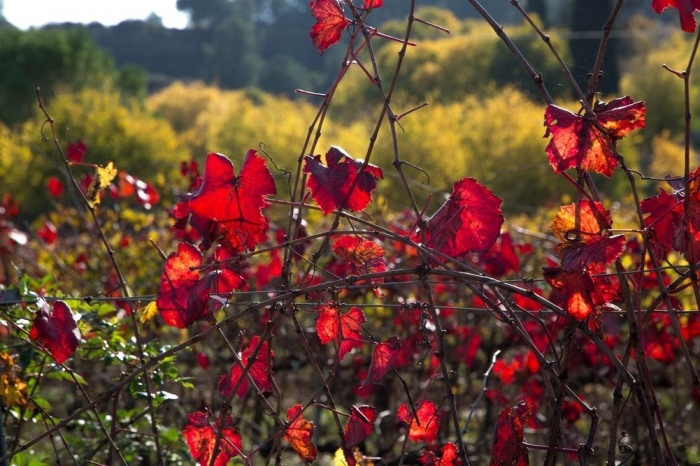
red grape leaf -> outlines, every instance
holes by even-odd
[[[691,33],[695,32],[697,24],[693,12],[700,9],[700,0],[653,0],[652,7],[659,14],[669,7],[678,8],[681,26],[683,31]]]
[[[383,171],[375,165],[369,164],[360,172],[363,162],[352,158],[339,147],[332,146],[325,155],[327,166],[322,165],[320,155],[305,157],[304,172],[310,174],[307,184],[313,198],[320,207],[324,215],[338,209],[345,209],[356,212],[361,211],[367,207],[372,199],[372,192],[376,187],[377,179],[383,178]]]
[[[343,448],[349,451],[355,446],[359,444],[363,441],[370,435],[374,428],[374,423],[377,414],[375,407],[364,405],[358,407],[353,405],[351,409],[350,418],[344,430],[343,443]]]
[[[437,408],[435,404],[430,401],[422,400],[416,407],[416,418],[406,404],[402,404],[397,411],[397,418],[401,421],[409,425],[408,438],[416,442],[423,441],[426,443],[430,443],[436,440],[439,428],[439,419],[437,415]]]
[[[374,382],[375,383],[382,379],[391,369],[397,358],[401,349],[402,343],[401,339],[397,336],[393,336],[384,342],[377,344],[374,350],[368,372],[366,378],[362,384],[362,388]]]
[[[61,180],[56,177],[50,177],[47,182],[47,186],[50,194],[53,197],[60,197],[64,192],[65,188],[64,184]]]
[[[235,176],[233,164],[226,156],[216,153],[209,153],[206,160],[203,180],[197,191],[184,195],[176,207],[176,217],[182,219],[190,215],[190,224],[206,237],[208,233],[212,237],[221,235],[226,240],[222,244],[235,253],[251,250],[266,237],[267,221],[261,210],[268,206],[265,196],[277,194],[274,180],[263,159],[252,149],[246,153],[239,176]]]
[[[47,244],[50,245],[54,244],[58,236],[57,230],[55,226],[51,221],[47,220],[42,227],[37,231],[37,235]]]
[[[302,460],[307,461],[314,461],[317,455],[317,450],[311,439],[313,434],[314,424],[303,417],[302,408],[301,403],[289,408],[287,412],[287,417],[288,425],[285,431],[284,436],[297,453]]]
[[[523,431],[528,420],[532,413],[532,409],[528,401],[520,400],[516,406],[512,407],[508,406],[500,412],[496,425],[495,432],[492,444],[490,466],[497,466],[508,465],[513,466],[527,466],[529,463],[527,448],[523,445],[524,438]]]
[[[344,16],[342,5],[338,0],[311,0],[309,4],[312,14],[316,21],[310,32],[310,36],[315,47],[321,55],[325,50],[339,41],[343,32],[352,22]]]
[[[643,102],[635,102],[627,96],[606,103],[597,103],[594,110],[598,125],[594,124],[593,118],[589,115],[579,115],[551,104],[547,108],[545,114],[546,136],[553,136],[546,148],[550,163],[556,174],[574,167],[610,176],[619,163],[614,153],[614,144],[635,129],[644,127],[646,110]]]
[[[485,187],[472,178],[464,178],[454,184],[451,195],[447,200],[427,222],[426,231],[426,245],[448,256],[457,258],[471,252],[484,252],[492,246],[498,237],[504,220],[500,207],[502,201]]]
[[[520,260],[516,252],[511,235],[507,232],[503,232],[494,244],[485,252],[479,255],[478,261],[488,275],[496,277],[501,277],[510,272],[517,272],[520,268]]]
[[[344,356],[354,348],[360,348],[364,342],[361,337],[361,324],[367,321],[362,310],[356,307],[352,307],[349,312],[344,314],[336,307],[329,305],[321,308],[316,326],[318,334],[322,344],[326,344],[332,341],[336,341],[339,344],[338,355],[339,360],[342,360]]]
[[[270,349],[267,341],[263,341],[255,358],[251,360],[251,357],[260,343],[260,336],[254,335],[248,345],[243,351],[240,356],[240,363],[234,362],[227,374],[219,378],[219,389],[223,397],[228,398],[232,393],[238,382],[238,388],[236,392],[239,398],[243,398],[247,392],[248,384],[248,377],[240,380],[243,373],[243,367],[250,366],[247,374],[251,377],[260,391],[269,391],[273,389],[273,385],[270,376],[272,372],[271,364],[274,357],[274,353]]]
[[[75,319],[68,305],[62,301],[55,301],[52,306],[42,299],[39,302],[39,309],[34,319],[32,327],[29,334],[30,339],[37,341],[46,348],[57,363],[61,364],[67,360],[73,353],[81,341],[81,336]]]
[[[657,258],[662,259],[673,249],[680,251],[682,246],[682,225],[684,213],[683,197],[682,193],[667,194],[662,188],[659,195],[646,199],[641,202],[641,206],[642,212],[649,215],[645,217],[644,222],[648,230],[652,233],[650,239],[655,251]]]
[[[593,310],[596,304],[604,304],[604,302],[596,302],[594,295],[596,292],[596,285],[588,272],[580,270],[568,270],[557,267],[546,267],[544,270],[544,277],[546,282],[554,289],[563,294],[563,308],[570,315],[578,320],[585,320]]]
[[[384,261],[384,251],[382,247],[373,241],[365,240],[356,236],[350,235],[343,235],[336,240],[333,246],[333,252],[342,258],[350,264],[354,274],[359,275],[381,272],[385,271],[386,267]]]
[[[615,236],[603,237],[592,239],[585,243],[581,242],[567,243],[562,244],[557,247],[562,259],[562,267],[566,269],[577,270],[585,270],[592,266],[605,265],[612,263],[622,254],[626,241],[624,235],[613,235]]]
[[[364,8],[367,9],[374,8],[378,8],[382,6],[383,4],[383,0],[364,0]]]
[[[441,455],[439,458],[432,450],[426,450],[418,459],[422,466],[452,466],[461,465],[462,463],[461,459],[459,458],[457,446],[453,443],[448,443],[443,445],[441,451]]]
[[[199,268],[202,264],[202,256],[195,246],[182,242],[177,245],[179,250],[170,254],[165,263],[160,283],[160,290],[156,303],[161,315],[167,324],[180,328],[184,328],[197,320],[201,320],[222,307],[223,303],[220,299],[210,299],[210,294],[226,294],[235,289],[246,289],[247,285],[244,279],[231,269],[210,270],[201,278]]]
[[[66,154],[69,161],[79,163],[83,161],[85,153],[87,152],[87,147],[84,142],[79,140],[77,142],[69,144],[67,148]]]
[[[238,428],[234,426],[232,417],[227,415],[223,424],[223,429],[218,452],[214,452],[215,443],[220,426],[218,420],[210,424],[207,412],[200,411],[188,414],[188,421],[185,425],[182,432],[190,449],[190,453],[200,466],[207,466],[211,464],[212,458],[216,455],[214,466],[226,466],[231,458],[237,455],[241,452],[242,443]]]

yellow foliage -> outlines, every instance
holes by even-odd
[[[682,176],[684,172],[685,160],[685,152],[684,145],[679,141],[673,140],[667,131],[655,137],[652,141],[652,156],[650,169],[648,175],[659,178],[666,176]],[[697,157],[694,151],[690,152],[690,170],[697,168]]]

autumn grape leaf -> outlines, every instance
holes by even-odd
[[[247,285],[242,277],[234,271],[227,268],[207,271],[200,279],[200,268],[202,264],[202,256],[195,246],[182,242],[178,244],[178,251],[170,254],[165,263],[160,282],[160,290],[156,304],[166,324],[183,329],[195,321],[203,319],[222,307],[223,303],[220,299],[210,299],[210,294],[226,294],[235,289],[246,289]]]
[[[321,55],[325,50],[339,41],[343,32],[352,22],[344,16],[342,5],[339,0],[311,0],[309,4],[312,14],[316,22],[309,33],[315,47]]]
[[[496,425],[494,436],[492,444],[490,466],[497,466],[508,465],[515,466],[527,466],[529,462],[527,447],[523,444],[524,438],[523,431],[528,419],[532,414],[532,409],[528,401],[520,400],[517,405],[513,407],[509,406],[503,409],[499,415]]]
[[[360,172],[363,162],[352,158],[339,147],[332,146],[325,155],[327,166],[322,165],[320,155],[305,157],[304,172],[309,174],[307,185],[313,199],[320,207],[324,215],[339,209],[344,209],[356,212],[364,210],[371,201],[372,197],[372,192],[376,187],[377,180],[383,178],[383,171],[375,165],[369,164]]]
[[[402,343],[401,339],[397,336],[393,336],[384,342],[377,344],[374,350],[367,376],[362,385],[362,388],[372,383],[375,383],[382,379],[391,369],[397,358],[401,349]]]
[[[364,8],[367,9],[372,9],[381,7],[383,4],[383,0],[364,0]]]
[[[287,412],[287,420],[288,424],[284,434],[285,439],[292,447],[303,461],[313,462],[317,455],[317,450],[311,439],[313,434],[314,424],[303,417],[302,408],[302,404],[298,404],[289,408]]]
[[[452,466],[461,465],[462,462],[458,454],[458,449],[454,443],[447,443],[441,447],[441,455],[439,458],[433,451],[427,450],[418,458],[418,460],[422,466]]]
[[[158,309],[156,301],[151,301],[141,312],[139,319],[140,323],[145,323],[151,320],[158,313]]]
[[[616,142],[623,138],[635,129],[644,127],[646,110],[643,102],[635,102],[627,96],[606,103],[597,103],[594,108],[595,115],[580,115],[550,104],[545,111],[546,138],[551,134],[552,138],[546,148],[550,163],[556,174],[572,168],[578,168],[610,176],[619,164],[614,152]]]
[[[117,176],[118,171],[114,166],[113,162],[109,162],[106,166],[96,166],[95,175],[87,190],[86,197],[90,206],[93,207],[100,202],[100,194],[102,190],[109,186],[112,181]]]
[[[231,415],[226,415],[222,429],[218,419],[210,423],[207,412],[200,411],[188,414],[188,421],[185,425],[182,432],[190,449],[190,453],[200,466],[208,466],[215,456],[213,466],[226,466],[229,460],[241,452],[242,444],[238,429],[233,423]],[[217,436],[219,430],[221,430],[221,439],[219,443],[219,449],[216,453],[214,449]]]
[[[652,4],[652,8],[659,14],[669,7],[672,7],[678,9],[682,31],[693,33],[695,32],[697,24],[696,20],[693,14],[695,10],[700,10],[700,0],[653,0]]]
[[[353,306],[348,313],[341,313],[338,307],[331,305],[321,307],[316,326],[321,343],[324,344],[334,341],[338,344],[338,357],[341,361],[344,356],[354,348],[360,348],[363,343],[361,336],[361,324],[367,321],[361,309]]]
[[[20,372],[20,368],[15,367],[14,359],[12,355],[4,352],[0,354],[0,400],[5,407],[12,407],[14,406],[23,407],[27,405],[27,384],[17,377],[17,373]]]
[[[359,444],[363,441],[370,435],[374,428],[374,423],[377,414],[375,408],[367,405],[357,406],[353,405],[350,414],[350,418],[344,429],[343,446],[347,451],[351,451],[353,447]]]
[[[66,153],[68,161],[79,163],[83,161],[84,156],[87,152],[87,147],[84,142],[79,140],[75,142],[68,145]]]
[[[384,251],[382,247],[373,241],[367,240],[351,235],[343,235],[336,240],[333,246],[333,252],[351,265],[353,274],[360,275],[382,272],[386,270],[384,260]]]
[[[563,305],[562,306],[566,312],[578,320],[582,320],[586,319],[598,303],[594,299],[596,287],[590,275],[586,271],[574,270],[568,270],[557,267],[548,267],[544,269],[544,277],[546,282],[554,289],[562,294]]]
[[[436,440],[439,428],[439,419],[437,416],[437,408],[435,404],[427,400],[422,400],[416,407],[416,417],[414,417],[413,412],[408,408],[406,404],[402,404],[397,411],[397,417],[400,421],[409,425],[408,438],[416,442],[423,441],[426,443],[430,443]]]
[[[444,255],[457,258],[471,252],[484,252],[492,246],[498,237],[504,220],[500,207],[502,201],[485,187],[472,178],[464,178],[454,184],[450,197],[427,222],[426,231],[426,246],[437,250]]]
[[[73,353],[78,346],[81,340],[81,336],[75,319],[68,305],[62,301],[55,301],[51,306],[45,301],[42,298],[39,302],[39,309],[34,319],[32,327],[29,334],[30,339],[37,341],[46,348],[57,363],[61,364],[67,360]]]
[[[221,243],[235,254],[248,250],[252,250],[266,237],[267,221],[261,210],[268,206],[266,196],[277,194],[274,179],[262,158],[253,150],[249,150],[244,159],[239,176],[235,176],[233,163],[224,155],[212,152],[207,156],[202,183],[196,191],[182,196],[176,207],[176,218],[183,219],[190,215],[190,224],[205,236],[221,236],[226,240]]]
[[[57,198],[61,196],[64,192],[65,188],[64,184],[61,180],[56,177],[50,177],[47,181],[47,187],[51,196]]]
[[[248,388],[248,377],[241,379],[243,372],[243,367],[250,366],[247,373],[253,380],[258,389],[262,391],[271,391],[273,387],[270,377],[272,370],[271,364],[275,354],[270,350],[268,342],[264,341],[260,344],[260,336],[254,335],[248,345],[239,356],[241,364],[234,362],[227,374],[220,377],[219,384],[219,390],[224,398],[228,398],[232,393],[238,383],[238,388],[236,392],[239,398],[243,398]],[[255,358],[251,358],[259,344],[260,348]]]
[[[479,255],[478,261],[482,266],[488,275],[495,277],[501,277],[510,272],[517,272],[520,268],[520,260],[516,252],[511,235],[507,231],[500,235],[495,243],[485,252]]]

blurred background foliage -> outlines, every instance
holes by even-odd
[[[183,161],[203,161],[206,152],[222,152],[237,162],[249,148],[263,149],[281,169],[294,171],[320,101],[292,92],[296,87],[323,93],[337,72],[342,47],[336,46],[320,58],[307,39],[312,19],[305,4],[279,0],[261,2],[216,0],[201,2],[181,0],[178,7],[191,13],[191,27],[182,31],[168,30],[155,22],[128,21],[115,27],[64,25],[23,32],[5,24],[0,27],[0,123],[0,186],[16,198],[29,221],[49,207],[46,181],[61,171],[34,93],[38,86],[57,125],[62,146],[81,139],[89,148],[85,163],[104,164],[112,160],[117,167],[152,183],[175,174]],[[429,105],[403,118],[397,128],[400,156],[426,173],[404,166],[421,204],[439,201],[455,180],[467,175],[479,179],[504,200],[504,209],[511,213],[528,213],[568,196],[567,185],[552,176],[544,151],[543,105],[539,92],[492,30],[463,11],[442,9],[437,1],[418,9],[415,16],[450,29],[450,35],[418,22],[412,37],[419,45],[410,49],[397,84],[393,108],[398,115],[428,101]],[[636,13],[639,2],[633,1],[623,15],[622,34],[616,38],[616,56],[610,58],[602,100],[628,94],[647,103],[647,128],[620,146],[627,161],[644,173],[656,176],[679,174],[683,147],[683,81],[661,67],[661,63],[681,70],[692,46],[690,38]],[[340,84],[318,145],[309,151],[324,154],[330,145],[339,145],[354,157],[363,159],[381,107],[376,89],[359,66],[353,66]],[[495,17],[507,22],[504,28],[536,70],[559,105],[578,112],[563,72],[544,42],[511,9],[494,8]],[[583,31],[573,29],[574,8],[571,3],[531,2],[532,11],[578,79],[587,68],[576,56],[573,45]],[[371,161],[383,167],[386,178],[377,191],[389,204],[406,205],[393,166],[394,152],[386,132],[378,140]],[[391,81],[399,44],[377,38],[373,43],[384,83]],[[405,19],[386,10],[374,19],[383,33],[403,38]],[[621,179],[602,180],[604,188],[615,191]],[[358,58],[368,70],[372,66],[365,50]],[[696,119],[692,145],[700,143]],[[174,202],[176,193],[164,193],[164,202]],[[700,104],[695,98],[691,110],[697,114]],[[693,78],[693,93],[698,92],[698,79]]]

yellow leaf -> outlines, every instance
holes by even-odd
[[[144,308],[140,317],[139,318],[140,323],[145,323],[151,320],[158,312],[158,308],[155,301],[152,301]]]
[[[98,165],[96,168],[95,176],[88,189],[86,196],[91,207],[93,207],[100,202],[100,192],[108,186],[117,175],[118,171],[114,166],[113,162],[109,162],[105,167]]]
[[[348,466],[342,447],[335,452],[333,466]]]
[[[13,375],[15,371],[13,357],[6,353],[0,353],[0,362],[3,366],[0,366],[0,399],[4,406],[25,406],[27,403],[26,392],[27,394],[27,384],[23,382],[18,378]]]

